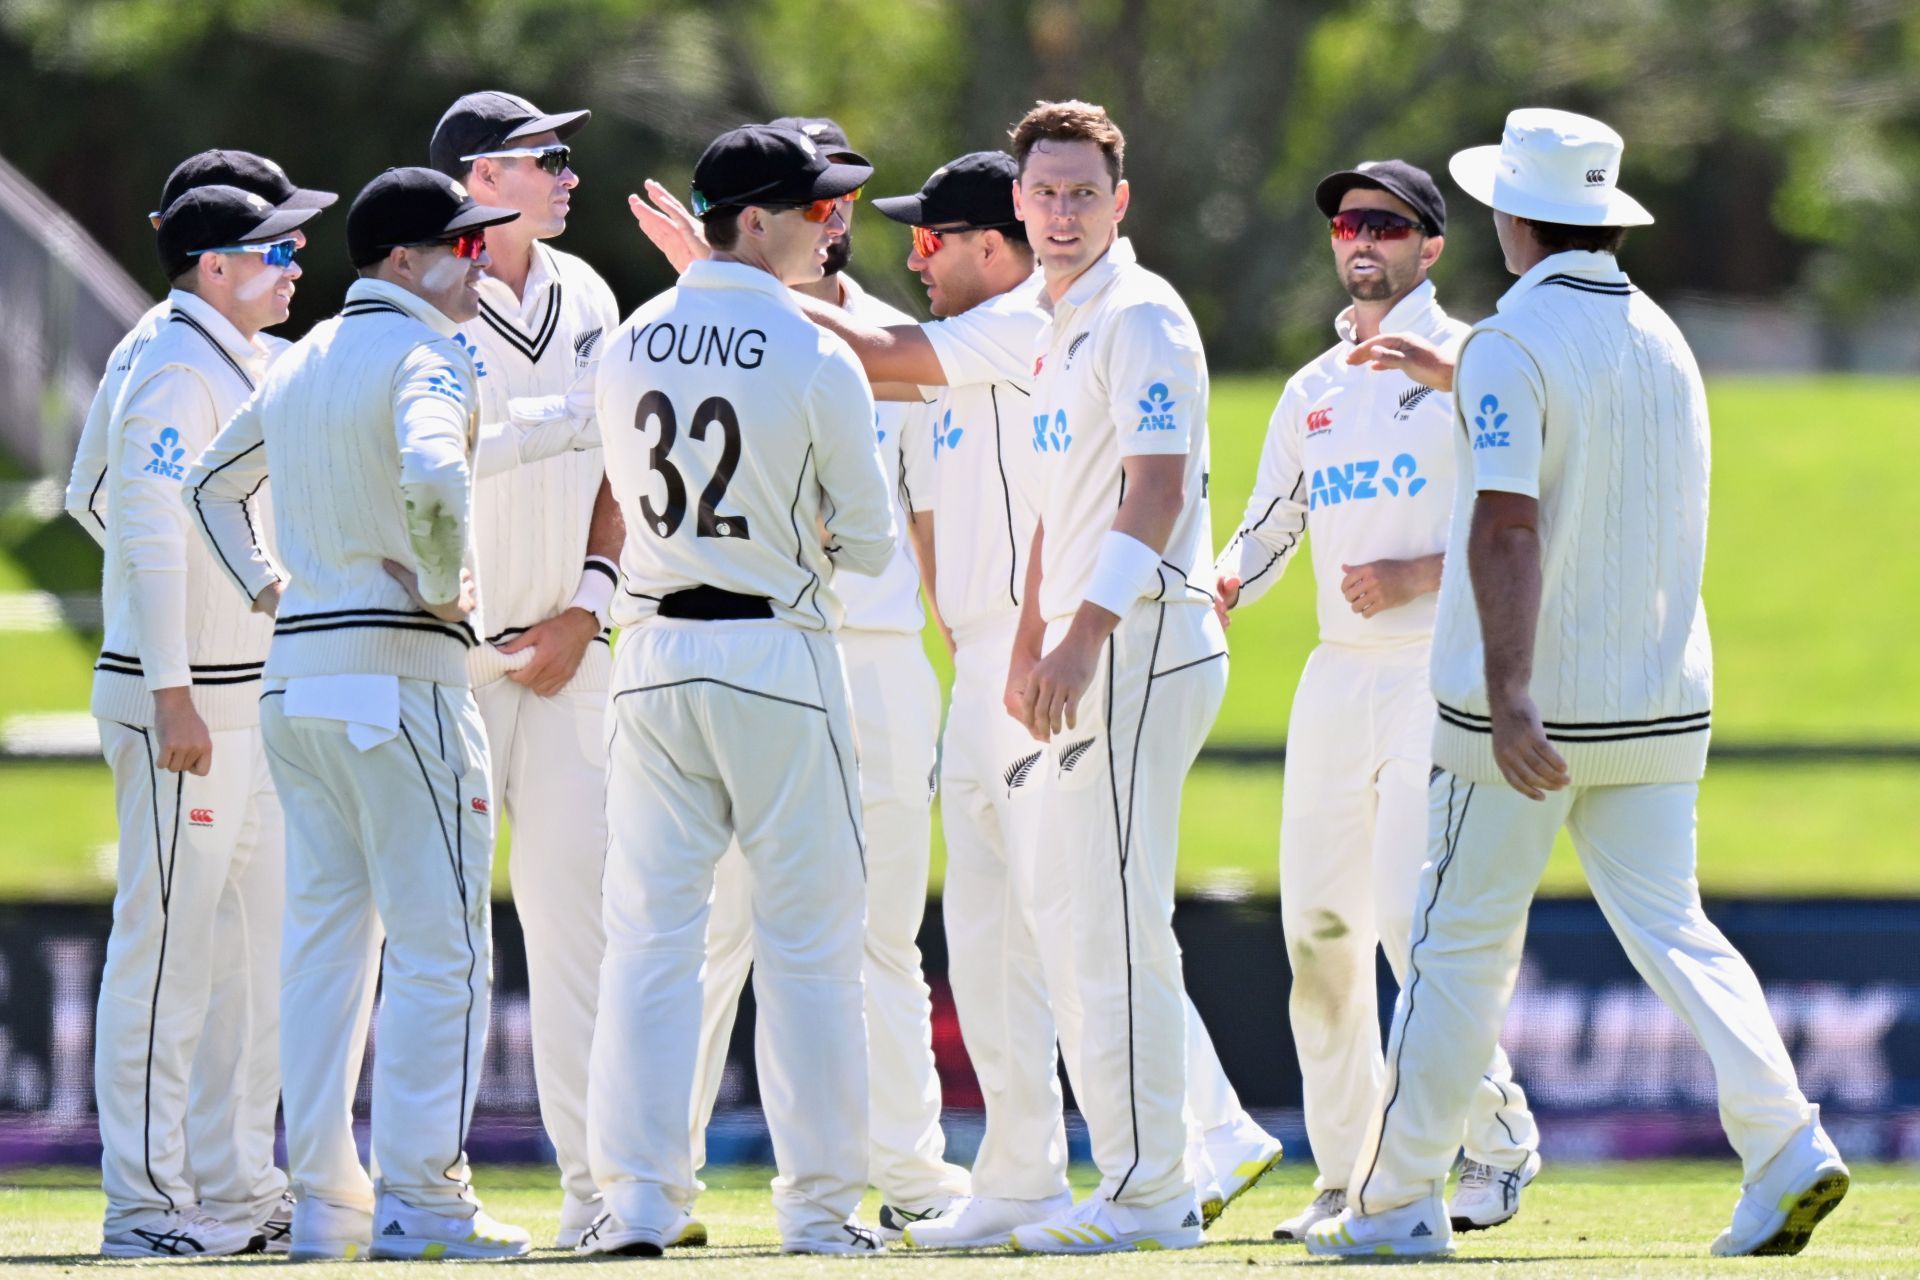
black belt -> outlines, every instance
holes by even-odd
[[[772,619],[774,615],[770,601],[764,597],[741,594],[709,586],[698,586],[665,594],[660,600],[657,612],[659,616],[667,618],[716,621],[730,620]]]

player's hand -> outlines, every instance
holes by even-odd
[[[598,620],[586,609],[574,606],[553,617],[534,625],[499,648],[502,653],[513,654],[532,648],[532,657],[525,665],[508,672],[508,678],[529,688],[539,696],[550,697],[559,692],[573,678],[589,645],[600,630]]]
[[[1399,560],[1381,560],[1358,566],[1342,565],[1343,577],[1341,591],[1355,613],[1369,619],[1383,611],[1409,602],[1428,589],[1421,577],[1414,562]]]
[[[701,225],[691,212],[660,183],[649,178],[645,183],[646,198],[630,194],[629,207],[641,231],[667,259],[676,272],[684,272],[691,262],[712,256]]]
[[[1534,801],[1544,800],[1546,791],[1559,790],[1568,786],[1571,780],[1567,765],[1548,739],[1537,708],[1530,695],[1523,694],[1496,700],[1492,708],[1492,741],[1495,760],[1507,782],[1516,790]]]
[[[181,686],[154,690],[154,728],[157,741],[157,763],[160,768],[174,772],[188,772],[205,777],[210,771],[213,749],[209,730],[193,705],[188,687]]]
[[[1414,380],[1441,392],[1452,392],[1455,363],[1430,342],[1410,334],[1398,333],[1377,335],[1358,344],[1346,358],[1348,365],[1368,364],[1373,371],[1401,371]]]
[[[1074,641],[1070,630],[1067,637],[1034,666],[1026,678],[1021,700],[1021,711],[1017,716],[1037,741],[1048,742],[1054,734],[1076,727],[1078,705],[1083,694],[1092,683],[1098,658],[1098,646],[1088,649]]]
[[[1213,609],[1223,629],[1231,625],[1230,611],[1237,606],[1242,581],[1238,578],[1224,576],[1217,579]]]
[[[1024,724],[1024,703],[1026,683],[1032,671],[1039,661],[1038,655],[1023,648],[1017,642],[1011,653],[1007,680],[1003,695],[1003,707],[1010,716]]]
[[[383,560],[382,565],[388,575],[405,588],[412,600],[421,608],[433,616],[447,622],[461,622],[466,620],[477,608],[477,590],[471,571],[463,567],[460,574],[459,589],[454,599],[438,604],[429,603],[421,596],[415,571],[393,560]]]
[[[267,585],[253,600],[250,607],[252,612],[259,613],[271,618],[277,617],[277,613],[283,593],[283,585],[276,579]]]

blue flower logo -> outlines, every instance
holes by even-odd
[[[1509,415],[1499,411],[1499,403],[1496,396],[1490,394],[1483,397],[1479,407],[1480,411],[1475,417],[1475,423],[1483,431],[1498,430],[1506,421]]]
[[[952,427],[952,412],[948,409],[934,424],[933,432],[934,444],[934,454],[936,461],[943,451],[949,451],[956,447],[963,435],[963,429]]]
[[[1417,476],[1417,461],[1411,454],[1403,453],[1394,458],[1391,465],[1391,475],[1381,477],[1380,484],[1389,494],[1397,496],[1401,491],[1401,481],[1407,481],[1406,494],[1410,497],[1417,495],[1427,484],[1426,478]]]
[[[186,451],[179,443],[180,438],[177,429],[168,426],[162,430],[150,448],[153,457],[142,470],[146,472],[177,480],[185,478],[182,464]]]

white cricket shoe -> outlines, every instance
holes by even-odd
[[[1197,1203],[1192,1197],[1178,1197],[1145,1209],[1119,1205],[1095,1193],[1071,1209],[1044,1220],[1015,1228],[1009,1244],[1021,1252],[1064,1254],[1086,1254],[1138,1250],[1185,1249],[1202,1244],[1202,1223]]]
[[[890,1244],[901,1241],[906,1229],[920,1223],[931,1223],[950,1213],[958,1201],[958,1197],[918,1210],[905,1209],[882,1203],[878,1218],[878,1234],[883,1241]]]
[[[1506,1222],[1516,1215],[1520,1207],[1521,1191],[1537,1177],[1542,1165],[1541,1157],[1534,1151],[1519,1168],[1505,1170],[1468,1158],[1464,1159],[1453,1197],[1450,1202],[1450,1219],[1453,1230],[1463,1232],[1492,1228]]]
[[[283,1191],[258,1226],[257,1232],[263,1239],[265,1252],[269,1254],[284,1254],[289,1252],[292,1238],[292,1221],[296,1203],[290,1191]]]
[[[1412,1257],[1452,1254],[1452,1231],[1445,1203],[1437,1195],[1376,1214],[1358,1214],[1351,1206],[1335,1217],[1316,1224],[1308,1230],[1304,1241],[1308,1255],[1362,1258],[1381,1256]]]
[[[184,1210],[162,1211],[114,1232],[103,1234],[101,1255],[116,1258],[184,1258],[233,1255],[260,1252],[263,1243],[254,1224],[233,1224],[220,1221],[194,1205]]]
[[[669,1234],[667,1244],[668,1248],[703,1247],[709,1243],[708,1231],[704,1223],[694,1217],[689,1209],[683,1209]]]
[[[864,1226],[857,1218],[851,1217],[839,1225],[836,1234],[831,1228],[822,1234],[782,1240],[781,1251],[785,1254],[822,1255],[876,1255],[885,1253],[885,1245],[877,1232]]]
[[[564,1194],[555,1241],[556,1248],[571,1250],[577,1249],[585,1235],[605,1211],[601,1197],[597,1195],[590,1200],[583,1200],[569,1192]]]
[[[1256,1184],[1283,1158],[1283,1146],[1243,1112],[1238,1120],[1209,1130],[1190,1151],[1189,1159],[1199,1195],[1203,1227],[1211,1227],[1228,1206]]]
[[[531,1250],[531,1238],[524,1229],[499,1222],[476,1205],[471,1216],[452,1216],[410,1206],[392,1194],[383,1192],[377,1204],[371,1256],[380,1259],[488,1259],[526,1256]]]
[[[576,1254],[640,1257],[661,1257],[669,1243],[670,1231],[630,1226],[620,1222],[611,1212],[604,1212],[583,1233],[575,1247]]]
[[[1803,1250],[1816,1225],[1840,1203],[1850,1187],[1850,1171],[1818,1120],[1817,1111],[1813,1122],[1794,1136],[1743,1189],[1729,1225],[1715,1240],[1710,1249],[1713,1256],[1794,1255]]]
[[[1298,1214],[1279,1223],[1271,1233],[1274,1240],[1288,1243],[1303,1243],[1311,1226],[1336,1217],[1347,1208],[1347,1195],[1344,1189],[1332,1188],[1321,1191],[1311,1203]]]
[[[1071,1194],[1063,1192],[1050,1198],[1032,1200],[980,1197],[960,1198],[943,1216],[909,1224],[902,1233],[901,1242],[908,1250],[963,1249],[1008,1246],[1015,1228],[1040,1222],[1073,1209]]]
[[[372,1218],[368,1212],[326,1202],[309,1195],[294,1206],[289,1254],[292,1261],[341,1261],[367,1257],[371,1248]]]

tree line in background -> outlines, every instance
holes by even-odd
[[[1559,106],[1604,117],[1628,139],[1623,181],[1660,219],[1630,238],[1624,265],[1650,291],[1794,300],[1833,320],[1916,296],[1920,243],[1920,6],[1905,0],[987,0],[194,0],[10,0],[0,8],[0,152],[47,190],[156,293],[163,289],[144,216],[175,161],[205,146],[239,146],[277,157],[300,183],[352,192],[384,166],[424,162],[431,126],[454,96],[479,87],[509,88],[550,109],[592,107],[595,122],[573,140],[583,183],[563,246],[595,262],[628,308],[671,282],[667,268],[638,240],[623,199],[649,175],[682,192],[699,149],[722,128],[784,114],[833,114],[879,169],[870,194],[912,191],[936,165],[964,151],[996,146],[1035,98],[1080,96],[1104,103],[1126,131],[1134,203],[1126,224],[1148,264],[1174,280],[1192,304],[1218,369],[1290,368],[1326,345],[1339,294],[1310,190],[1322,174],[1366,159],[1399,156],[1442,173],[1452,150],[1497,139],[1505,112],[1523,104]],[[1470,318],[1487,312],[1507,281],[1486,214],[1443,178],[1455,230],[1438,275],[1449,308]],[[856,220],[856,272],[879,292],[921,310],[919,286],[904,272],[905,232],[866,210]],[[317,227],[290,333],[335,308],[350,274],[342,245],[344,204]]]

